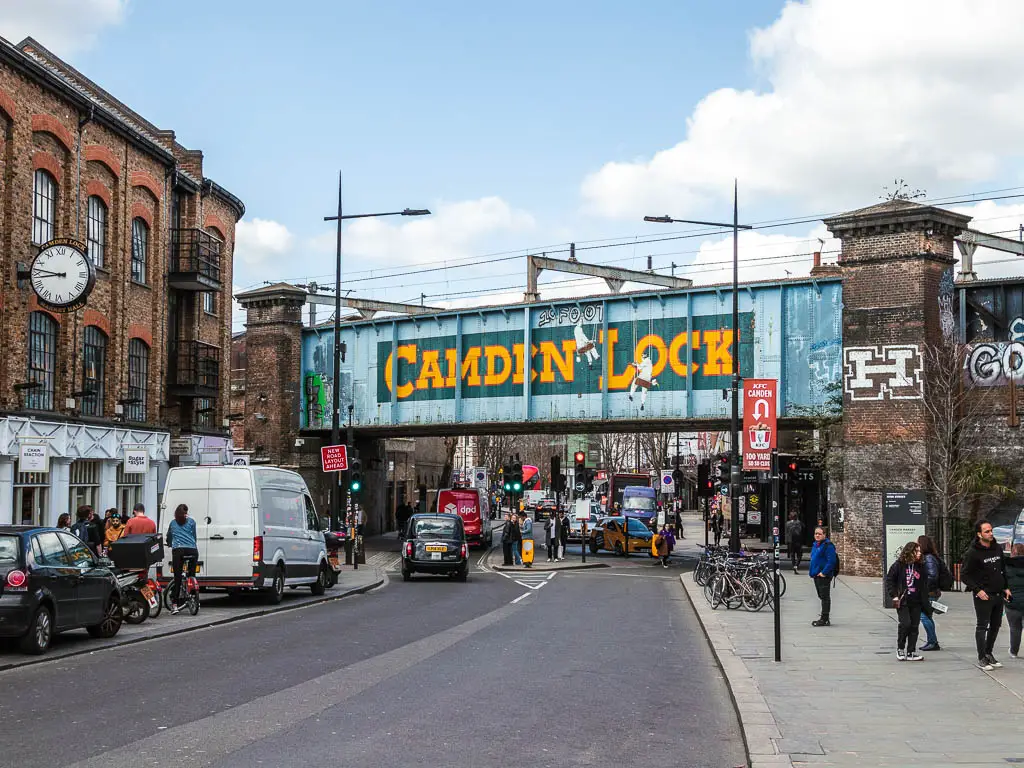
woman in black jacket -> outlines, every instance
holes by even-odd
[[[904,546],[898,559],[890,568],[886,578],[887,590],[899,615],[897,660],[917,661],[925,658],[916,652],[921,617],[929,589],[927,576],[921,562],[921,548],[917,541],[912,541]]]
[[[1006,605],[1006,616],[1010,631],[1010,640],[1009,653],[1011,658],[1019,658],[1022,635],[1022,628],[1024,628],[1024,543],[1017,543],[1012,546],[1010,556],[1005,561],[1005,570],[1008,586],[1011,596]]]

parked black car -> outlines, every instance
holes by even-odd
[[[85,627],[92,637],[110,638],[118,633],[123,619],[118,583],[112,571],[98,559],[80,539],[64,530],[27,526],[2,525],[0,529],[0,637],[18,637],[23,652],[37,654],[45,653],[57,632]]]
[[[415,514],[409,519],[402,554],[402,573],[404,581],[409,581],[414,572],[437,574],[445,574],[465,582],[469,573],[468,548],[462,520],[458,515],[446,514]]]

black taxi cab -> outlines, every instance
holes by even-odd
[[[431,514],[416,514],[410,517],[405,533],[401,564],[403,580],[409,581],[413,573],[442,574],[466,582],[469,573],[468,548],[462,518],[454,514],[435,513]]]

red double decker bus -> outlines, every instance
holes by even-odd
[[[543,490],[540,473],[537,466],[523,464],[523,492],[539,490]]]

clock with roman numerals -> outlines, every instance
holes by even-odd
[[[41,305],[55,312],[71,312],[84,306],[95,284],[96,275],[93,261],[85,254],[85,245],[73,239],[59,238],[45,243],[29,268],[29,279]]]

